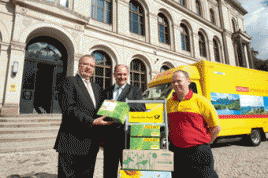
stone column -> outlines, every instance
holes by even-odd
[[[201,58],[199,48],[199,38],[198,34],[194,33],[193,34],[193,45],[191,45],[195,48],[191,50],[193,50],[193,54],[194,56],[193,57],[197,58]]]
[[[117,29],[118,27],[118,33],[121,34],[128,36],[130,35],[129,24],[129,1],[127,0],[122,0],[118,1],[118,6],[117,10],[118,18]]]
[[[220,19],[220,23],[221,27],[223,30],[222,36],[223,48],[225,58],[224,61],[226,64],[230,64],[229,57],[229,55],[227,43],[227,34],[224,21],[222,8],[223,8],[222,4],[222,0],[218,0],[218,6]]]
[[[10,44],[6,42],[0,42],[0,64],[1,68],[0,73],[0,112],[2,107],[3,102],[4,94],[6,79],[7,68],[8,60],[8,48]]]
[[[23,74],[24,66],[25,52],[25,48],[26,44],[25,43],[13,42],[15,41],[11,42],[10,55],[7,66],[7,73],[4,91],[3,103],[1,113],[2,116],[14,116],[19,115],[19,107],[20,101],[21,89]],[[14,62],[18,62],[18,71],[15,76],[12,72],[12,68],[14,64]]]
[[[254,69],[254,65],[251,51],[250,47],[250,43],[247,43],[246,45],[248,54],[248,58],[249,66],[250,68]]]

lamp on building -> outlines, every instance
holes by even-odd
[[[18,72],[18,62],[16,61],[14,61],[12,67],[12,74],[15,76]]]

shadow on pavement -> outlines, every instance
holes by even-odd
[[[54,174],[42,173],[35,173],[37,174],[29,173],[31,174],[19,175],[15,174],[17,175],[11,175],[6,178],[57,178],[58,176]]]

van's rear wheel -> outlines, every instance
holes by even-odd
[[[261,142],[261,135],[260,130],[256,129],[252,129],[251,133],[248,138],[249,138],[249,141],[250,145],[255,146],[259,146]]]

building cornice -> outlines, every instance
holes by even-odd
[[[236,0],[225,0],[225,1],[241,12],[242,15],[244,15],[248,13],[248,11],[242,7],[241,3]]]
[[[87,24],[89,20],[89,17],[84,16],[75,11],[56,3],[48,1],[49,0],[12,0],[13,3],[30,9],[34,9],[40,11],[46,12],[48,14],[52,14],[69,20],[72,21],[82,24]]]

